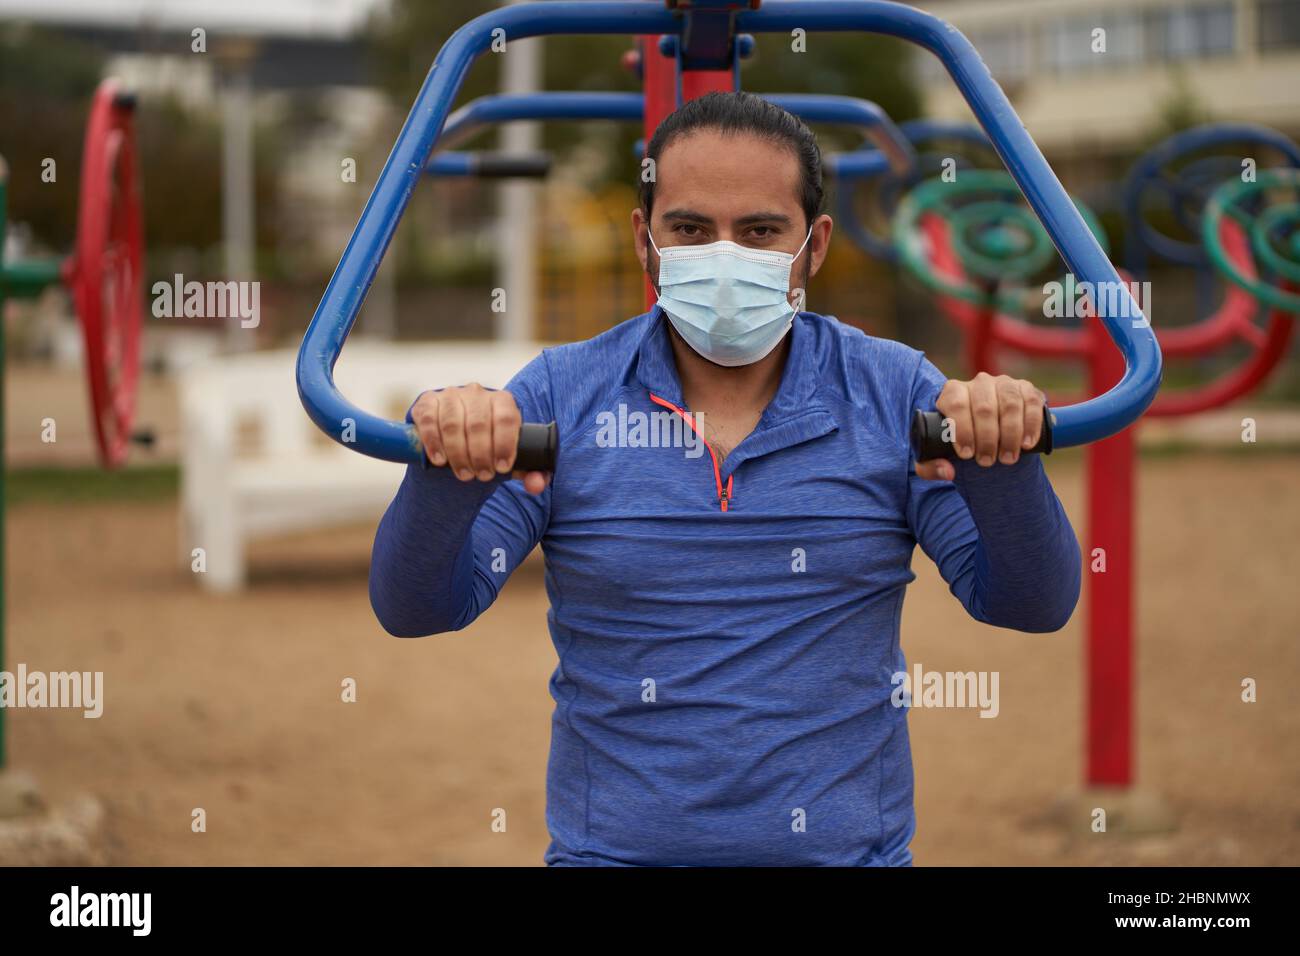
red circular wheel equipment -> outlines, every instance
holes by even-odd
[[[111,79],[101,83],[94,96],[86,132],[82,163],[76,248],[65,270],[65,281],[71,290],[82,329],[92,414],[100,461],[106,467],[117,467],[125,460],[132,432],[138,381],[143,302],[143,229],[140,193],[137,182],[133,98]]]

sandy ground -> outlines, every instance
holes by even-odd
[[[176,562],[176,502],[26,505],[10,509],[8,534],[9,668],[104,670],[107,705],[99,721],[68,711],[10,711],[11,764],[34,773],[52,802],[89,790],[106,804],[112,863],[132,864],[539,864],[546,842],[543,789],[551,704],[546,684],[556,659],[546,632],[540,560],[526,563],[489,613],[461,634],[405,642],[386,636],[371,617],[364,587],[371,528],[308,535],[254,547],[252,587],[237,597],[207,596]],[[1300,591],[1294,582],[1300,527],[1295,456],[1157,458],[1144,463],[1141,483],[1138,741],[1140,783],[1164,797],[1182,825],[1174,835],[1128,839],[1116,834],[1069,836],[1033,821],[1081,780],[1083,614],[1056,635],[1022,635],[970,622],[922,554],[904,612],[904,648],[928,669],[1000,671],[1002,715],[990,721],[969,710],[915,711],[910,715],[917,780],[917,864],[1151,863],[1276,864],[1300,862],[1300,642]],[[1057,458],[1050,471],[1078,527],[1082,507],[1078,463]],[[1258,679],[1259,703],[1239,702],[1242,677]],[[341,703],[341,681],[357,680],[358,702]],[[206,810],[207,833],[191,833],[191,811]],[[495,809],[506,810],[506,833],[490,828]]]

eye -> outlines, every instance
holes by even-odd
[[[696,238],[703,234],[700,226],[690,223],[680,223],[674,227],[674,232],[686,238]]]
[[[752,228],[749,233],[751,239],[758,241],[765,241],[775,237],[777,232],[773,227],[765,225],[760,225]]]

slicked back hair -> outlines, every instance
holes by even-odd
[[[749,134],[787,148],[796,156],[801,172],[800,200],[806,219],[806,229],[822,213],[824,203],[823,172],[821,152],[813,133],[798,117],[755,94],[744,92],[711,92],[687,102],[663,120],[647,145],[645,155],[657,164],[664,149],[679,137],[703,130],[716,130],[724,134]],[[643,177],[640,187],[640,203],[648,222],[653,208],[655,183]]]

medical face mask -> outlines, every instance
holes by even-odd
[[[811,230],[796,254],[748,248],[729,241],[670,247],[661,250],[649,239],[659,258],[659,304],[683,339],[701,356],[719,365],[732,367],[753,364],[768,355],[778,344],[792,325],[795,312],[788,299],[792,264],[809,241]]]

